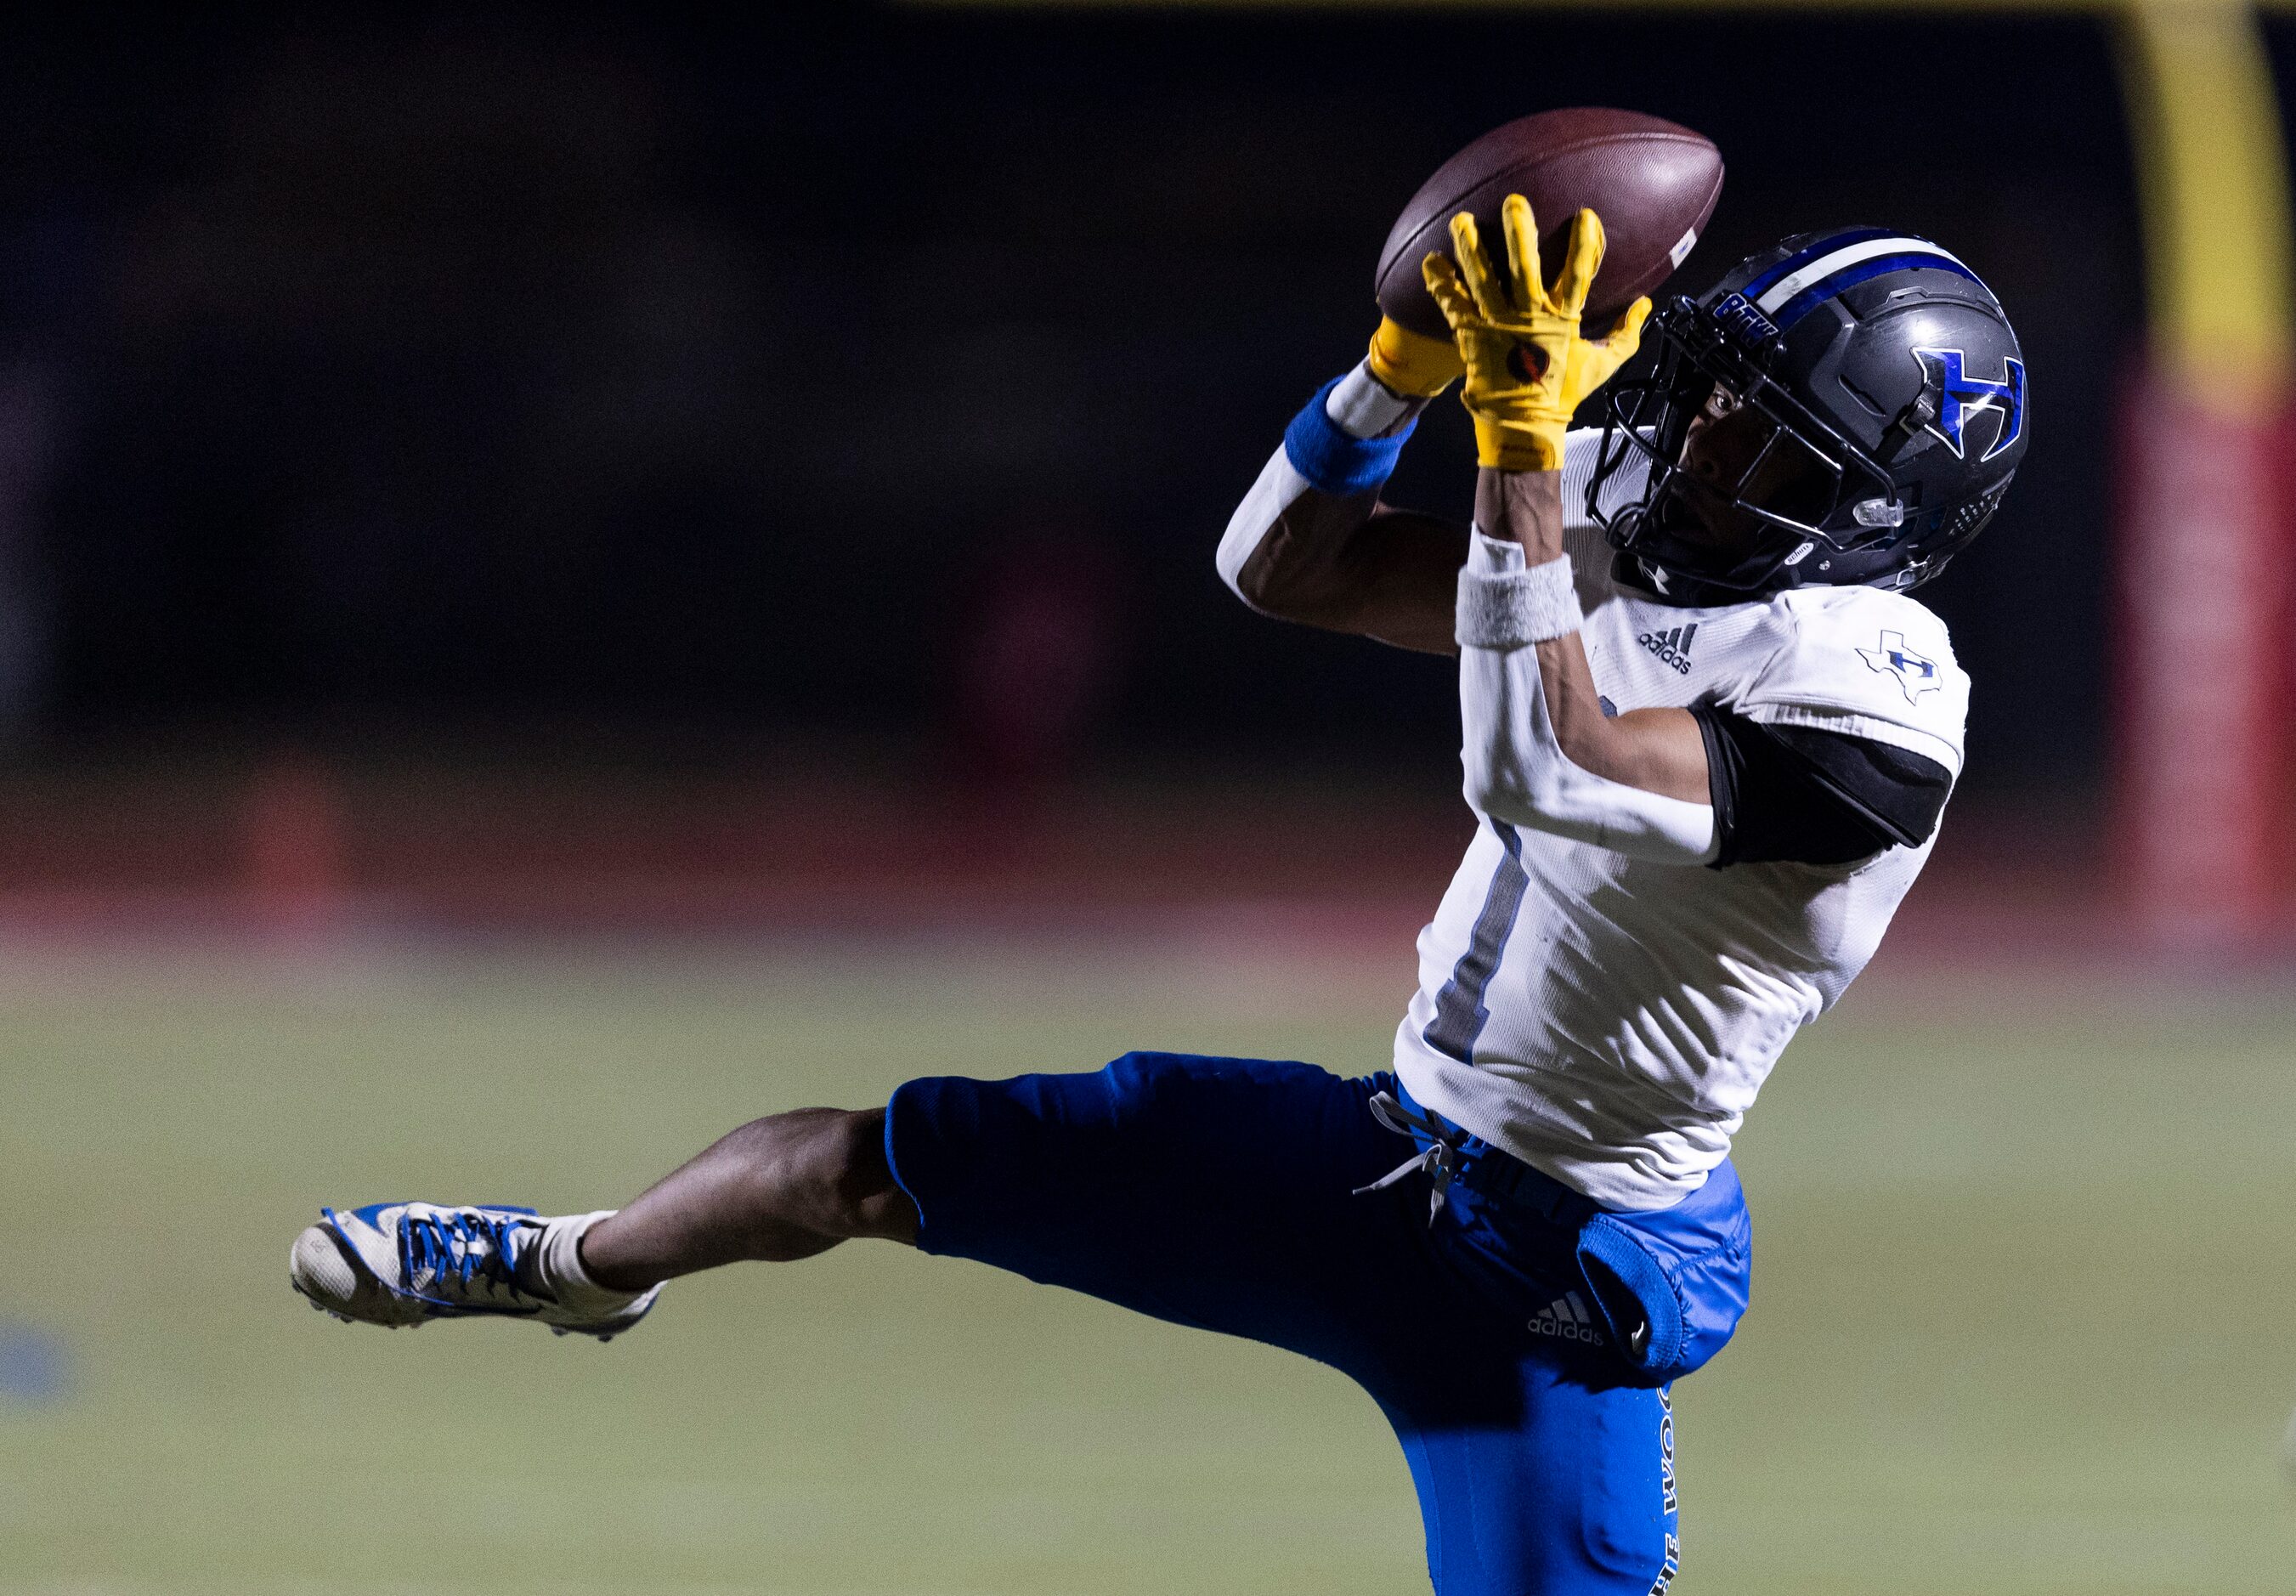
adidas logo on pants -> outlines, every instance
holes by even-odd
[[[1529,1328],[1535,1335],[1597,1345],[1604,1345],[1605,1338],[1590,1314],[1580,1294],[1574,1290],[1557,1299],[1529,1321]]]

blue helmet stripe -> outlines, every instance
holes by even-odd
[[[1951,253],[1925,240],[1912,235],[1889,234],[1878,238],[1841,246],[1787,275],[1765,291],[1755,302],[1766,316],[1776,317],[1787,304],[1803,292],[1860,264],[1885,257],[1923,255],[1951,260]]]
[[[1881,256],[1854,264],[1817,282],[1786,302],[1771,318],[1783,332],[1819,304],[1856,285],[1890,272],[1913,267],[1956,274],[1983,287],[1975,273],[1959,262],[1939,253],[1920,252]]]
[[[1877,239],[1903,236],[1889,229],[1859,227],[1826,234],[1813,243],[1767,267],[1739,291],[1750,302],[1757,300],[1784,277],[1839,249]]]

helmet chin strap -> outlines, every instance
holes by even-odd
[[[1727,573],[1710,576],[1693,564],[1682,568],[1661,563],[1660,558],[1644,544],[1644,535],[1653,531],[1646,506],[1624,513],[1633,518],[1625,536],[1615,539],[1621,574],[1631,570],[1635,584],[1672,605],[1697,607],[1759,601],[1777,591],[1798,585],[1792,557],[1772,557],[1759,580],[1744,577],[1747,561],[1743,559]]]
[[[1885,583],[1877,584],[1891,590],[1908,590],[1929,580],[1939,567],[1934,555],[1926,555],[1910,560]]]
[[[1937,385],[1925,377],[1923,387],[1892,420],[1883,432],[1877,457],[1884,464],[1893,463],[1937,418],[1939,411]]]

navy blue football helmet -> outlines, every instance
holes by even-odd
[[[1698,300],[1677,296],[1651,317],[1644,340],[1656,358],[1646,377],[1613,383],[1603,407],[1603,436],[1588,489],[1588,512],[1620,553],[1620,576],[1665,598],[1690,605],[1741,602],[1798,586],[1863,584],[1905,590],[1933,578],[1991,517],[2023,455],[2029,429],[2025,368],[2015,336],[1997,300],[1968,267],[1932,243],[1884,228],[1852,228],[1799,235],[1742,262]],[[1630,489],[1636,465],[1647,468],[1639,495]]]

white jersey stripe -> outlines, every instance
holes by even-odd
[[[1963,265],[1955,256],[1937,245],[1917,238],[1901,236],[1870,240],[1832,251],[1779,281],[1756,300],[1759,309],[1766,315],[1774,316],[1796,295],[1825,278],[1868,259],[1892,254],[1927,254]]]

